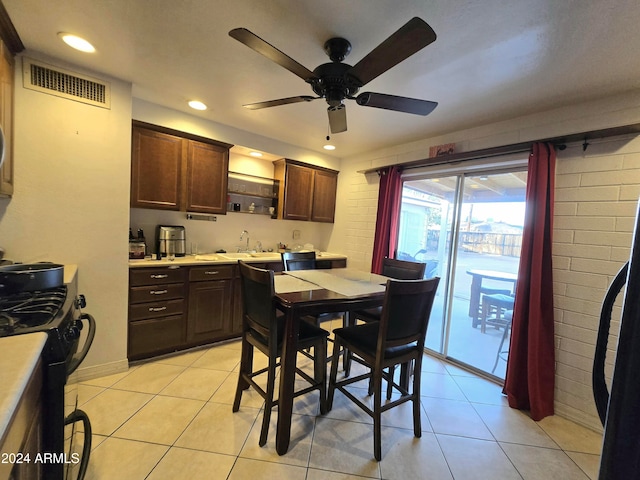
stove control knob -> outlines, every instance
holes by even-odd
[[[65,337],[68,342],[72,342],[80,337],[80,329],[79,327],[74,325],[75,326],[70,327],[65,334]]]
[[[81,294],[77,296],[76,301],[76,307],[79,308],[85,308],[86,306],[86,300],[84,295],[82,294]]]

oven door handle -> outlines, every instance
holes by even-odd
[[[83,347],[82,351],[73,357],[67,366],[67,375],[69,375],[75,371],[86,356],[93,342],[95,336],[96,328],[96,324],[95,320],[93,316],[87,313],[83,313],[79,320],[82,321],[86,320],[89,325],[89,329],[87,337]]]
[[[90,421],[86,413],[82,410],[76,408],[69,416],[65,418],[65,426],[80,421],[83,423],[84,439],[80,463],[77,480],[84,480],[87,469],[91,450],[92,440],[92,430]]]

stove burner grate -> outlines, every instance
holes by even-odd
[[[20,329],[37,327],[48,323],[55,318],[65,301],[66,297],[66,287],[63,286],[52,289],[30,292],[22,292],[4,297],[0,297],[0,335],[7,334],[20,333]]]

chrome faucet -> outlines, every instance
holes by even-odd
[[[249,243],[250,239],[249,236],[249,232],[245,230],[241,231],[240,240],[244,240],[243,239],[246,235],[246,251],[249,251]]]

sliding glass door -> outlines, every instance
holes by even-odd
[[[504,170],[406,178],[404,183],[396,258],[426,262],[427,276],[440,275],[441,281],[431,318],[426,341],[427,348],[458,362],[503,379],[508,349],[513,302],[519,261],[525,205],[526,170]]]

